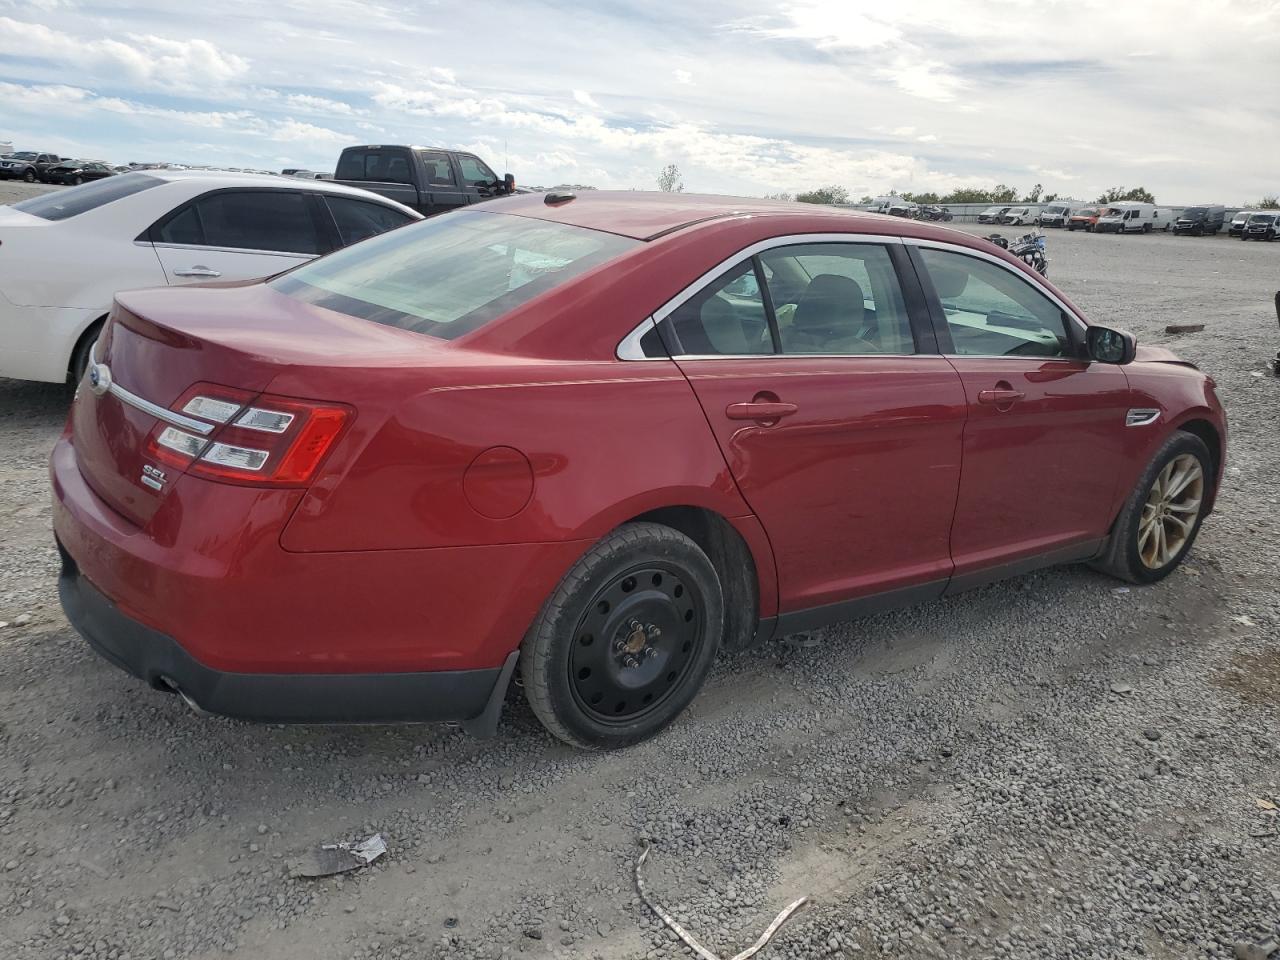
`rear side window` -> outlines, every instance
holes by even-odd
[[[464,155],[459,155],[458,160],[464,181],[469,186],[486,186],[496,182],[496,176],[489,168],[475,157]]]
[[[164,243],[305,254],[318,254],[322,248],[311,210],[308,195],[298,191],[224,191],[206,195],[189,204],[159,226],[153,233],[155,242]]]
[[[699,356],[733,356],[755,354],[773,354],[774,346],[763,295],[756,278],[753,260],[748,260],[733,268],[683,303],[671,314],[668,320],[683,354]]]
[[[361,180],[409,184],[413,183],[412,174],[408,151],[401,149],[375,149],[347,150],[341,155],[335,176],[339,180]]]
[[[759,256],[766,275],[783,354],[867,355],[914,355],[915,345],[901,288],[888,251],[883,246],[863,243],[830,243],[782,247],[767,251]]]
[[[593,230],[536,219],[463,210],[427,220],[409,230],[395,230],[303,266],[270,282],[271,287],[297,299],[378,323],[449,340],[470,332],[540,295],[641,245],[639,241]]]
[[[436,153],[420,152],[419,156],[424,166],[426,182],[433,185],[452,186],[456,185],[452,167],[446,154]]]
[[[52,221],[60,221],[95,209],[109,203],[160,185],[165,181],[139,173],[130,173],[93,182],[27,199],[13,205],[14,209]]]
[[[333,216],[339,231],[342,246],[346,246],[406,224],[414,219],[402,212],[381,204],[338,196],[325,196],[325,200]]]

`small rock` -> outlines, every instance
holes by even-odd
[[[257,833],[260,835],[265,835],[268,831],[268,827],[264,824],[259,824],[257,827]]]
[[[541,929],[537,927],[528,927],[523,931],[523,935],[528,939],[539,940],[543,939],[543,933]]]
[[[21,626],[25,625],[31,621],[31,615],[25,613],[16,617],[13,623],[17,626]]]
[[[1121,681],[1117,681],[1110,684],[1110,692],[1117,694],[1127,694],[1133,692],[1133,687],[1129,684]]]
[[[1149,728],[1144,731],[1144,737],[1148,740],[1153,742],[1158,741],[1162,738],[1162,734],[1160,731],[1153,728]]]

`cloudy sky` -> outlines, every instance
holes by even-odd
[[[585,183],[604,188],[652,188],[663,164],[678,163],[689,190],[754,195],[840,183],[856,195],[1004,182],[1089,199],[1110,185],[1144,185],[1166,202],[1247,202],[1280,190],[1280,3],[1275,0],[826,0],[624,0],[433,3],[422,0],[237,0],[103,3],[90,0],[0,0],[0,141],[120,162],[155,160],[331,170],[342,145],[401,142],[470,148],[527,184]]]

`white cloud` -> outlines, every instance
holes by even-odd
[[[597,103],[589,92],[581,89],[575,89],[573,92],[573,97],[576,102],[582,105],[597,109],[601,109],[599,104]]]
[[[115,81],[125,80],[144,87],[182,91],[206,91],[245,77],[250,69],[249,61],[235,54],[223,52],[205,39],[175,40],[153,35],[126,34],[124,41],[112,38],[84,39],[54,30],[44,25],[0,17],[0,53],[12,56],[48,59],[79,68]]]
[[[693,80],[693,75],[690,71],[683,69],[674,69],[673,75],[677,83],[684,85],[692,84]]]

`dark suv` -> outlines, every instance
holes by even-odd
[[[1172,226],[1174,234],[1185,234],[1196,236],[1207,234],[1215,235],[1223,228],[1225,219],[1225,208],[1217,205],[1202,205],[1185,208],[1180,214]]]
[[[38,179],[43,180],[46,169],[61,162],[62,158],[56,154],[31,151],[21,151],[0,158],[0,179],[21,179],[27,182],[34,182]]]

